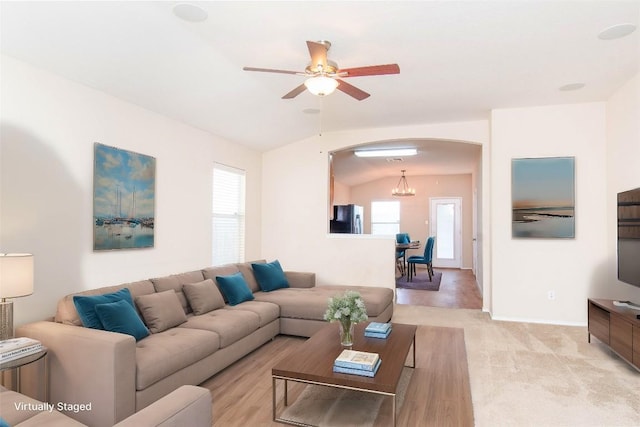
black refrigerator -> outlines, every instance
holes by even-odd
[[[346,205],[334,205],[334,211],[333,220],[330,221],[330,233],[338,233],[363,234],[363,208],[364,207],[352,204]]]

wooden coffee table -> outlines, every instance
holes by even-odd
[[[272,368],[272,393],[273,421],[296,425],[308,425],[280,418],[277,414],[276,389],[278,380],[284,380],[284,405],[288,406],[288,381],[347,389],[384,395],[392,397],[393,425],[396,421],[396,391],[409,350],[413,348],[411,367],[415,367],[415,335],[417,327],[414,325],[394,324],[390,336],[386,339],[380,339],[364,337],[364,329],[369,322],[355,325],[353,350],[378,353],[382,361],[379,370],[373,378],[347,374],[334,373],[332,370],[334,361],[344,348],[340,345],[338,323],[328,324],[305,342],[295,351]]]

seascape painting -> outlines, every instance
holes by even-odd
[[[512,238],[575,238],[575,159],[571,157],[559,157],[555,158],[540,158],[512,159]]]
[[[94,150],[94,192],[93,207],[94,251],[107,250],[154,247],[155,189],[155,158],[132,152],[96,143]]]

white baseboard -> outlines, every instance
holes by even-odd
[[[492,320],[514,322],[525,323],[546,324],[551,325],[568,326],[585,327],[587,326],[587,322],[570,322],[557,320],[547,319],[534,319],[520,318],[516,318],[501,316],[494,316],[490,313]]]

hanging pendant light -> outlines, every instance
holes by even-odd
[[[392,191],[392,195],[400,197],[407,196],[415,196],[415,189],[410,187],[407,182],[405,175],[406,170],[402,170],[402,175],[396,187]]]

